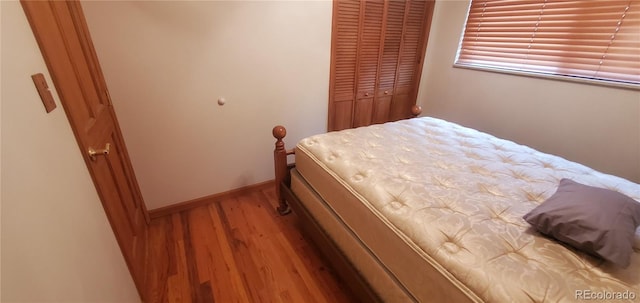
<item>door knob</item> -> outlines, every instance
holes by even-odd
[[[100,149],[96,150],[94,148],[90,147],[89,146],[88,153],[88,154],[90,158],[92,161],[96,161],[96,157],[99,156],[103,155],[104,156],[108,155],[110,151],[110,143],[106,143],[106,145],[104,149]]]

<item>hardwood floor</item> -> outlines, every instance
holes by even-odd
[[[314,246],[306,241],[297,229],[297,217],[293,213],[283,217],[276,214],[275,209],[276,201],[274,188],[254,191],[238,197],[227,199],[179,213],[153,219],[149,229],[150,265],[147,298],[149,303],[162,302],[357,302],[334,276],[317,252]]]

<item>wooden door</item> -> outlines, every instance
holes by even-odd
[[[433,0],[367,0],[363,1],[335,0],[333,10],[332,49],[329,101],[329,112],[328,127],[330,131],[403,119],[411,116],[411,107],[415,104],[433,10]]]
[[[434,2],[430,1],[407,1],[405,4],[403,28],[401,38],[401,43],[397,62],[398,66],[395,75],[396,79],[394,85],[391,104],[388,115],[388,121],[394,121],[411,117],[411,108],[416,102],[417,95],[424,59],[433,9]]]
[[[107,216],[139,293],[142,297],[144,293],[148,215],[145,208],[110,100],[107,89],[86,24],[80,3],[76,1],[22,1],[23,7],[40,48],[76,138],[101,200]]]
[[[359,43],[357,49],[358,58],[357,73],[357,88],[352,127],[357,127],[371,124],[373,110],[375,90],[379,72],[379,66],[380,42],[382,37],[383,29],[384,1],[362,1],[359,31]]]
[[[380,73],[376,93],[376,98],[373,116],[373,123],[383,123],[389,121],[389,117],[396,80],[399,59],[402,42],[402,35],[404,27],[405,12],[407,3],[404,1],[389,1],[386,9],[385,30],[384,38],[382,41],[383,48],[380,63]]]
[[[342,0],[333,2],[332,47],[332,52],[330,76],[329,108],[328,125],[329,131],[344,129],[352,127],[353,115],[353,104],[355,101],[357,69],[358,63],[358,46],[360,23],[360,15],[362,2],[358,0]]]

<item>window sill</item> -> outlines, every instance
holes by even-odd
[[[467,69],[499,73],[521,76],[554,80],[557,80],[585,84],[603,86],[607,87],[620,88],[640,91],[640,84],[636,84],[610,81],[593,79],[559,75],[530,72],[498,68],[495,68],[484,66],[471,65],[454,63],[452,67]]]

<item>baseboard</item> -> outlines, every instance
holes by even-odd
[[[193,208],[209,204],[219,200],[222,200],[236,197],[253,191],[265,189],[274,186],[274,180],[271,180],[263,182],[234,189],[228,191],[186,201],[154,209],[148,211],[151,219],[160,217],[176,213]]]

